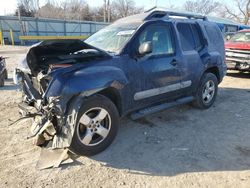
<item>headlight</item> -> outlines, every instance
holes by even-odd
[[[28,65],[26,58],[26,56],[22,59],[21,60],[18,64],[17,69],[18,69],[25,73],[31,74],[31,71]]]

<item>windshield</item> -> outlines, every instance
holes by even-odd
[[[250,32],[240,32],[236,34],[228,41],[235,42],[250,42]]]
[[[125,45],[129,40],[136,30],[139,27],[140,23],[129,23],[125,24],[113,24],[102,29],[91,36],[84,41],[85,42],[95,47],[111,53],[118,53]]]

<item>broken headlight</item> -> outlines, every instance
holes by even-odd
[[[19,85],[22,81],[23,80],[19,69],[14,69],[13,76],[13,80],[14,84]]]
[[[31,71],[28,65],[27,61],[26,56],[20,60],[18,64],[17,69],[18,69],[25,73],[30,74],[31,74]]]

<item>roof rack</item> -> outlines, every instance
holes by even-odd
[[[188,12],[180,12],[168,10],[164,8],[162,8],[154,7],[144,12],[145,13],[147,13],[152,12],[147,16],[146,16],[144,20],[150,20],[155,18],[155,19],[159,18],[164,19],[170,19],[170,17],[181,17],[191,19],[197,19],[208,20],[206,16],[199,14]]]

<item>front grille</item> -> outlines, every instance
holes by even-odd
[[[250,65],[250,50],[242,50],[230,49],[226,49],[226,61],[236,62],[243,63],[249,63]]]

